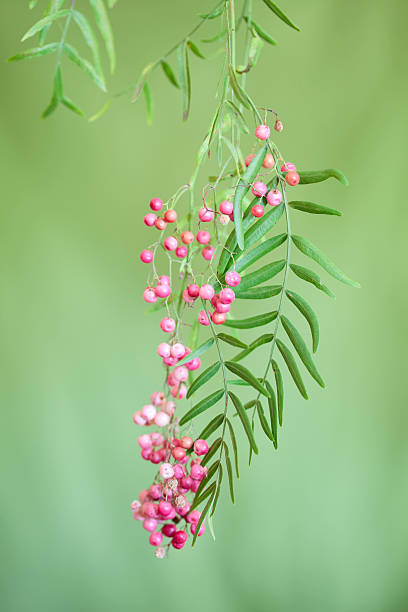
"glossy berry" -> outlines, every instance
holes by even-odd
[[[252,188],[252,192],[255,197],[261,197],[263,196],[267,193],[268,189],[266,184],[262,182],[258,181],[256,182],[255,182]]]
[[[294,171],[290,171],[286,173],[285,179],[287,184],[291,186],[295,186],[299,184],[300,180],[300,177],[298,173]]]
[[[165,275],[161,275],[159,278],[159,282],[161,283],[165,283],[169,285],[170,285],[170,279],[169,277]]]
[[[154,288],[152,287],[147,287],[144,292],[143,295],[143,299],[148,303],[155,303],[157,300],[157,296]]]
[[[176,531],[175,536],[174,534],[173,540],[179,543],[184,543],[186,542],[188,538],[188,534],[184,531],[182,530],[178,530],[180,531]]]
[[[163,526],[161,532],[162,530],[163,535],[167,537],[173,537],[175,534],[177,530],[177,528],[175,524],[173,523],[168,523]]]
[[[256,127],[255,131],[255,135],[258,139],[263,140],[267,140],[270,136],[270,129],[267,125],[261,124]]]
[[[154,546],[158,546],[162,543],[163,535],[159,532],[155,531],[150,535],[149,539],[149,543]]]
[[[269,169],[273,168],[275,165],[275,161],[273,156],[271,153],[267,153],[265,156],[264,161],[262,165],[264,168]]]
[[[216,310],[213,314],[212,312],[211,318],[212,322],[216,325],[219,325],[224,324],[227,318],[227,317],[226,313],[221,313],[217,311]]]
[[[282,194],[279,190],[275,189],[270,191],[269,191],[266,198],[268,203],[272,206],[278,206],[282,201]]]
[[[194,523],[196,524],[199,521],[201,516],[201,512],[197,510],[193,510],[187,515],[186,520],[189,524]]]
[[[208,243],[210,240],[210,236],[209,232],[202,230],[196,234],[197,243],[198,242],[203,245]]]
[[[155,289],[155,292],[158,298],[166,298],[170,295],[171,291],[171,289],[169,285],[165,283],[158,283],[158,284]]]
[[[164,215],[164,218],[167,223],[172,223],[176,222],[177,218],[177,212],[174,210],[170,209],[166,211]]]
[[[167,225],[166,221],[162,217],[158,217],[155,222],[154,224],[157,229],[161,231],[164,231]]]
[[[209,450],[209,446],[206,440],[202,439],[197,439],[194,443],[194,452],[199,456],[205,455],[207,454]]]
[[[221,300],[218,300],[215,306],[216,311],[219,313],[227,313],[230,311],[231,307],[231,305],[222,303]]]
[[[184,448],[177,446],[179,447],[174,447],[172,450],[172,455],[176,461],[180,461],[184,459],[186,455],[185,449],[182,449]]]
[[[200,536],[204,534],[205,530],[205,526],[204,522],[203,522],[200,527],[198,534],[198,536]],[[192,523],[190,527],[191,534],[195,534],[197,528],[197,524],[196,523]],[[155,534],[151,534],[153,535],[149,537],[151,537]]]
[[[193,463],[191,467],[190,474],[193,480],[201,480],[205,477],[206,471],[204,467],[197,463]]]
[[[163,206],[163,202],[161,199],[157,198],[153,198],[150,202],[150,207],[153,211],[157,211],[156,212],[161,210]]]
[[[163,358],[170,357],[171,353],[171,349],[170,344],[162,342],[164,343],[160,343],[157,349],[157,352],[159,356]]]
[[[167,333],[171,333],[175,331],[176,325],[174,319],[168,317],[161,319],[160,325],[161,329],[165,332]]]
[[[185,365],[189,371],[194,371],[200,368],[201,366],[201,362],[200,358],[197,357],[186,363]]]
[[[143,250],[140,255],[140,260],[144,263],[151,263],[153,260],[153,252],[149,250]]]
[[[149,227],[151,227],[155,225],[155,222],[158,216],[153,213],[148,213],[150,214],[145,215],[144,220],[144,224]]]
[[[206,261],[211,261],[214,256],[215,250],[213,246],[208,245],[202,249],[201,253],[203,257]]]
[[[214,211],[205,207],[204,207],[200,209],[198,214],[200,221],[205,222],[209,222],[213,220],[214,218]]]
[[[229,288],[225,288],[223,289],[222,289],[219,295],[219,299],[221,303],[227,304],[231,304],[235,299],[235,294],[233,290]]]
[[[169,463],[163,463],[160,468],[160,475],[165,479],[169,479],[173,477],[174,475],[174,470],[173,466]]]
[[[157,526],[157,521],[153,518],[145,518],[143,522],[143,528],[150,532],[154,532]]]
[[[154,419],[155,424],[160,427],[165,427],[169,424],[170,420],[170,418],[168,414],[162,411],[161,411],[156,414],[156,415]]]
[[[209,300],[213,297],[215,292],[212,286],[208,284],[206,284],[201,287],[200,286],[199,294],[200,298],[204,300]]]
[[[230,215],[233,211],[233,203],[229,201],[225,200],[221,202],[219,208],[220,212],[225,215]]]
[[[187,245],[191,244],[194,240],[194,234],[190,231],[186,231],[182,233],[180,237],[182,243]]]
[[[176,358],[179,359],[183,358],[185,354],[185,348],[183,344],[181,343],[175,343],[171,348],[171,355]]]
[[[184,246],[181,246],[177,247],[175,253],[177,257],[182,259],[186,257],[188,253],[188,251],[187,247],[183,245]]]
[[[248,167],[253,159],[254,159],[255,155],[256,154],[252,154],[248,155],[245,159],[245,163],[246,167]]]
[[[262,205],[258,204],[253,206],[251,211],[253,216],[258,218],[263,216],[264,212],[264,208]]]
[[[188,436],[185,436],[180,439],[180,446],[185,449],[190,449],[193,445],[193,440],[192,438]]]
[[[177,247],[178,243],[176,238],[172,236],[169,236],[165,238],[164,242],[164,246],[166,250],[170,251],[174,251]]]
[[[296,167],[293,163],[289,162],[285,162],[281,167],[281,171],[282,173],[285,172],[292,171],[296,172]]]
[[[226,284],[232,287],[239,285],[241,281],[241,277],[239,273],[233,270],[233,271],[228,272],[225,276],[225,280]]]
[[[191,296],[189,297],[197,298],[199,295],[200,287],[196,284],[190,284],[187,288],[188,294]]]

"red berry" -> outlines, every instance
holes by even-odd
[[[192,243],[194,240],[194,234],[190,231],[186,231],[182,233],[180,238],[183,243],[187,245]]]
[[[163,206],[163,202],[161,199],[157,198],[153,198],[150,202],[150,208],[154,211],[159,211],[161,210]]]
[[[259,205],[254,205],[252,208],[252,215],[255,217],[262,217],[264,213],[264,208],[262,205],[258,204]]]
[[[288,185],[293,186],[297,186],[300,181],[300,177],[298,173],[294,171],[290,171],[286,173],[285,179]]]
[[[166,229],[167,224],[163,217],[158,217],[160,218],[157,218],[154,224],[157,229],[162,231]]]
[[[177,212],[174,210],[170,209],[165,212],[164,217],[165,221],[169,223],[174,223],[177,219]]]

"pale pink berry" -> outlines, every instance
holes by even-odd
[[[180,446],[185,449],[190,449],[193,445],[193,440],[192,438],[188,436],[185,436],[180,439]]]
[[[155,550],[154,555],[155,553],[155,557],[159,559],[163,559],[165,557],[166,553],[166,551],[164,547],[158,546]]]
[[[265,156],[264,161],[262,165],[264,168],[269,169],[273,168],[275,164],[275,161],[273,156],[271,153],[267,153]]]
[[[166,250],[170,251],[174,251],[177,247],[178,243],[176,238],[172,236],[168,236],[164,241],[164,246]]]
[[[219,295],[219,299],[221,303],[226,304],[231,304],[235,299],[235,294],[233,290],[229,288],[225,288],[223,289],[222,289]]]
[[[198,315],[198,321],[201,325],[208,326],[210,325],[210,322],[207,315],[205,311],[200,311]]]
[[[188,290],[186,289],[184,289],[182,295],[184,301],[189,304],[193,304],[195,302],[195,298],[193,298],[188,294]]]
[[[233,211],[233,203],[229,201],[225,200],[221,202],[219,208],[221,213],[226,215],[230,215]]]
[[[268,189],[266,184],[262,182],[258,181],[257,181],[253,184],[252,191],[253,195],[257,197],[261,197],[265,195],[267,193]]]
[[[241,281],[241,277],[239,273],[233,270],[233,271],[228,272],[225,276],[225,280],[226,284],[232,287],[239,285]]]
[[[202,230],[200,230],[196,235],[197,242],[198,242],[203,245],[208,243],[209,242],[211,237],[209,232]]]
[[[212,313],[211,318],[212,322],[216,325],[221,325],[225,323],[227,318],[227,317],[226,313],[221,313],[216,311]]]
[[[143,298],[145,302],[149,303],[153,303],[157,301],[157,296],[154,288],[152,287],[147,287],[144,292],[143,294]]]
[[[143,250],[140,255],[140,258],[143,263],[151,263],[153,260],[153,252],[149,250]]]
[[[156,529],[157,525],[157,521],[153,518],[145,518],[143,522],[143,528],[150,532],[152,532]]]
[[[150,435],[150,437],[151,441],[154,446],[160,446],[162,443],[163,445],[164,440],[163,435],[158,432],[152,432]]]
[[[174,371],[174,375],[175,379],[179,382],[184,382],[189,379],[188,378],[188,371],[186,367],[184,366],[177,366]]]
[[[148,500],[149,496],[149,492],[145,489],[141,491],[139,495],[139,500],[140,500],[142,504]]]
[[[219,217],[219,221],[221,225],[226,226],[230,221],[230,216],[225,214],[221,214]]]
[[[158,546],[162,543],[163,535],[159,532],[156,531],[152,532],[149,538],[149,543],[152,545],[157,547]]]
[[[178,361],[178,359],[171,356],[169,357],[163,358],[163,364],[169,367],[172,367],[176,365]]]
[[[190,474],[193,480],[201,480],[205,477],[206,471],[204,467],[197,463],[194,463],[191,467]]]
[[[200,209],[198,214],[200,221],[205,222],[209,222],[213,220],[214,218],[214,211],[210,209],[204,207]]]
[[[155,406],[159,406],[165,399],[165,395],[161,392],[157,391],[152,394],[150,399],[152,404]]]
[[[158,298],[166,298],[170,295],[171,291],[171,290],[170,286],[166,283],[158,283],[155,289],[155,292]]]
[[[211,300],[215,293],[214,288],[209,284],[204,284],[204,285],[200,287],[199,294],[202,300]]]
[[[131,504],[131,508],[133,512],[138,512],[140,510],[141,506],[141,505],[140,501],[136,500],[133,500]]]
[[[177,383],[177,381],[175,377],[173,372],[172,372],[168,374],[167,379],[167,384],[170,386],[176,385]]]
[[[200,358],[197,357],[193,359],[185,364],[186,368],[190,371],[194,371],[200,368],[201,366],[201,362]]]
[[[206,440],[202,439],[197,439],[194,443],[194,452],[199,456],[201,456],[207,454],[209,450],[209,446]]]
[[[168,479],[173,477],[174,475],[174,470],[173,466],[169,463],[163,463],[160,468],[160,474],[164,479]]]
[[[154,419],[155,424],[160,427],[164,427],[168,425],[170,421],[170,417],[169,416],[166,412],[161,411],[156,414],[156,415]]]
[[[205,530],[205,526],[204,522],[203,522],[200,527],[198,534],[198,536],[200,536],[204,534]],[[193,535],[195,534],[197,528],[197,524],[193,523],[192,523],[190,527],[190,530]],[[151,535],[150,537],[152,537]]]
[[[257,218],[259,218],[263,216],[264,212],[264,208],[262,205],[258,204],[253,206],[251,211],[253,216]]]
[[[231,308],[231,305],[229,304],[225,304],[219,300],[218,300],[216,305],[215,308],[218,313],[224,313],[224,314],[229,312]]]
[[[172,209],[170,209],[165,212],[164,217],[165,221],[169,223],[173,223],[177,220],[177,216],[178,216],[176,211]]]
[[[275,189],[270,191],[269,191],[266,198],[268,203],[272,206],[278,206],[282,201],[282,194],[279,190]]]
[[[156,407],[151,404],[147,404],[142,407],[141,412],[142,416],[148,421],[149,421],[153,420],[156,415]]]
[[[181,343],[175,343],[171,348],[171,354],[172,356],[178,358],[176,359],[180,359],[184,356],[185,352],[185,346]]]
[[[208,261],[211,261],[212,257],[213,258],[215,251],[214,247],[210,246],[207,246],[202,249],[201,253],[204,259]]]
[[[270,129],[267,125],[261,124],[256,127],[255,131],[255,135],[258,139],[263,140],[267,140],[270,136]]]
[[[157,211],[156,212],[161,210],[163,206],[163,202],[161,199],[157,198],[153,198],[150,202],[150,207],[153,211]]]
[[[254,159],[255,155],[256,154],[252,154],[248,155],[245,159],[245,163],[246,167],[248,167],[253,159]]]
[[[157,220],[157,215],[156,215],[153,213],[148,213],[148,214],[144,216],[144,224],[149,227],[151,227],[155,225],[155,221]]]
[[[162,343],[160,343],[157,349],[157,352],[160,357],[165,358],[170,356],[171,354],[171,348],[169,344],[164,342]]]
[[[165,412],[171,416],[175,413],[176,407],[175,403],[174,402],[170,400],[171,401],[167,401],[164,408]]]
[[[188,294],[193,298],[197,298],[199,295],[200,287],[196,284],[190,284],[187,288]]]
[[[178,463],[173,466],[174,468],[174,477],[178,479],[180,479],[184,476],[186,475],[185,468],[181,465]],[[174,440],[173,439],[173,444],[176,445],[176,441],[178,446],[180,442],[181,441]]]
[[[140,425],[142,426],[146,424],[146,419],[142,416],[141,411],[137,411],[133,416],[133,420],[135,424]]]
[[[185,451],[186,450],[179,446],[172,448],[172,454],[173,458],[177,461],[182,461],[186,455]]]
[[[285,172],[292,171],[296,172],[296,167],[293,163],[289,162],[285,162],[281,167],[281,172]]]
[[[162,283],[170,285],[170,277],[165,275],[161,275],[159,278],[159,282]]]
[[[294,171],[290,171],[286,173],[285,179],[286,183],[291,186],[295,186],[299,184],[300,180],[300,177],[298,173]]]
[[[188,253],[188,250],[186,246],[180,246],[176,248],[175,253],[178,258],[182,259],[186,257]]]
[[[199,521],[201,516],[201,512],[197,510],[194,510],[188,514],[186,518],[186,521],[191,524],[195,524]]]
[[[183,399],[185,398],[187,393],[187,389],[186,385],[182,384],[179,386],[178,393],[178,397],[179,399]]]
[[[161,484],[152,484],[149,489],[149,492],[150,496],[153,500],[157,500],[161,498],[163,489]]]
[[[169,317],[166,317],[161,320],[160,324],[161,330],[167,333],[171,333],[175,331],[176,325],[175,320]]]
[[[187,245],[191,244],[194,240],[194,234],[190,231],[186,231],[182,233],[180,237],[183,244]]]
[[[138,443],[141,448],[151,448],[151,440],[149,435],[148,434],[144,434],[138,437]]]

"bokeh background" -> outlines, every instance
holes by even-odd
[[[133,105],[121,97],[98,122],[90,124],[63,109],[44,122],[39,117],[51,94],[52,57],[16,65],[2,61],[19,50],[19,39],[37,17],[27,9],[27,2],[0,3],[0,112],[1,224],[0,256],[2,361],[1,366],[1,609],[5,612],[125,611],[175,607],[179,610],[398,612],[408,609],[407,566],[408,556],[407,495],[406,288],[406,38],[407,4],[401,0],[284,1],[281,6],[303,27],[300,34],[285,27],[257,1],[256,19],[279,40],[279,47],[267,49],[250,84],[255,99],[278,109],[287,129],[278,139],[285,156],[307,170],[339,166],[351,181],[348,190],[334,181],[302,188],[302,195],[345,211],[342,219],[293,214],[296,232],[306,234],[363,285],[360,291],[330,283],[338,298],[333,302],[315,290],[307,294],[320,315],[322,340],[317,362],[329,386],[324,392],[308,381],[311,399],[307,404],[288,385],[285,420],[277,454],[260,435],[261,452],[248,470],[244,437],[236,506],[224,495],[215,521],[216,543],[207,534],[193,551],[189,547],[163,563],[154,559],[145,533],[129,513],[130,500],[149,482],[151,468],[140,461],[131,413],[147,399],[159,379],[154,348],[159,339],[156,314],[147,319],[140,294],[145,272],[137,256],[147,237],[139,221],[152,194],[169,195],[190,176],[193,158],[211,116],[217,60],[193,60],[193,103],[191,121],[182,125],[178,93],[158,74],[153,80],[157,111],[153,128],[146,125],[143,102]],[[118,69],[110,88],[116,92],[135,80],[141,68],[181,38],[212,3],[200,0],[145,3],[120,0],[111,15],[117,43]],[[66,70],[67,93],[91,115],[104,100],[78,71]],[[256,355],[253,368],[262,366],[262,354]]]

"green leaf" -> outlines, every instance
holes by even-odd
[[[329,288],[322,284],[319,276],[314,272],[309,269],[303,267],[295,264],[290,264],[291,269],[297,276],[303,280],[312,284],[318,289],[326,293],[329,297],[334,298],[335,296]]]
[[[276,399],[274,390],[270,383],[266,379],[265,383],[270,394],[270,398],[268,399],[268,403],[270,416],[272,440],[274,444],[275,449],[279,448],[278,447],[278,412],[276,404]]]
[[[187,43],[188,48],[198,57],[202,59],[206,59],[198,47],[192,40],[188,40]]]
[[[312,202],[304,201],[292,201],[287,204],[292,208],[304,212],[314,214],[320,214],[331,215],[342,216],[342,213],[338,210],[321,205]]]
[[[245,291],[250,288],[263,283],[271,279],[281,272],[285,268],[286,260],[280,260],[275,262],[270,263],[257,270],[242,277],[241,282],[235,291],[236,298],[237,296],[238,298],[241,290]]]
[[[255,376],[246,368],[240,364],[230,361],[224,362],[228,370],[240,378],[247,382],[259,392],[267,397],[268,393],[263,386]]]
[[[58,98],[57,98],[53,95],[49,104],[47,107],[43,112],[41,116],[44,119],[51,115],[56,109],[58,105],[59,101]]]
[[[225,104],[228,105],[229,108],[238,125],[239,125],[242,132],[248,134],[249,132],[249,128],[248,126],[245,118],[238,106],[231,100],[226,100]]]
[[[234,337],[224,333],[220,333],[218,334],[217,335],[218,339],[222,340],[224,342],[236,347],[242,348],[246,348],[249,346],[237,338]]]
[[[146,82],[143,87],[143,91],[145,99],[146,104],[147,120],[148,125],[152,125],[153,119],[152,112],[153,114],[153,102],[152,93],[150,85]]]
[[[110,107],[112,103],[112,100],[110,99],[103,105],[99,111],[98,111],[88,119],[89,122],[93,122],[100,118]]]
[[[271,10],[285,23],[289,26],[298,31],[300,31],[299,27],[293,23],[290,19],[275,3],[270,0],[263,0],[267,7]]]
[[[255,454],[258,454],[258,448],[255,440],[254,435],[247,413],[244,408],[239,398],[233,393],[229,390],[229,395],[236,409],[249,441],[250,446]]]
[[[202,480],[200,483],[195,496],[194,500],[197,499],[195,498],[200,499],[202,492],[204,489],[209,483],[215,474],[218,470],[221,464],[221,460],[217,460],[212,464],[208,470],[207,474]]]
[[[287,234],[285,233],[273,237],[263,242],[249,252],[245,251],[236,261],[235,270],[238,272],[242,272],[254,263],[264,256],[272,251],[277,248],[285,242],[287,238]]]
[[[199,388],[205,384],[217,373],[219,369],[221,364],[220,362],[216,362],[201,373],[194,381],[190,386],[187,393],[187,399],[189,399]]]
[[[257,327],[265,325],[276,319],[277,311],[266,313],[258,315],[244,319],[237,320],[227,319],[228,320],[223,324],[228,327],[240,329],[248,329]]]
[[[209,13],[205,14],[200,14],[200,17],[205,20],[210,19],[214,19],[221,15],[223,15],[222,14],[224,10],[224,5],[222,2],[222,4]]]
[[[179,78],[182,93],[183,113],[183,120],[187,120],[189,115],[191,103],[191,80],[187,50],[187,46],[184,40],[177,48],[177,54]]]
[[[58,19],[66,17],[70,14],[70,10],[64,9],[65,10],[60,10],[45,17],[40,20],[33,25],[24,35],[21,40],[22,42],[33,36],[37,33],[41,31],[46,26],[51,24]]]
[[[132,103],[136,101],[141,93],[143,89],[143,87],[153,69],[157,66],[157,62],[153,62],[145,66],[138,80],[134,94],[131,100],[133,102]]]
[[[284,210],[284,205],[279,205],[281,206],[273,207],[257,221],[255,222],[245,234],[245,245],[247,249],[254,244],[266,234],[275,225],[282,215]]]
[[[60,100],[63,105],[70,110],[76,114],[82,117],[84,116],[84,112],[72,101],[68,98],[64,96],[60,99]]]
[[[215,492],[216,487],[216,483],[214,482],[199,496],[195,495],[195,497],[191,506],[190,511],[194,509]]]
[[[266,299],[278,295],[281,291],[282,287],[279,285],[273,285],[267,286],[253,288],[243,291],[239,291],[239,295],[236,294],[236,297],[240,299]]]
[[[60,66],[59,65],[56,69],[54,76],[54,95],[55,95],[57,99],[61,99],[63,96],[63,91],[62,74]]]
[[[284,388],[282,375],[280,371],[279,367],[276,361],[272,359],[272,367],[274,372],[277,391],[278,412],[279,420],[279,425],[282,426],[283,420],[284,393]]]
[[[107,54],[109,58],[111,73],[114,73],[116,61],[113,35],[109,19],[103,0],[89,0],[93,10],[96,23],[104,42]]]
[[[245,349],[235,356],[232,360],[233,362],[237,362],[241,360],[251,353],[257,348],[263,345],[272,341],[274,336],[273,334],[264,334],[251,343],[248,348]]]
[[[341,282],[360,289],[360,284],[346,276],[327,256],[308,240],[302,236],[292,235],[293,242],[300,252],[314,260],[333,277]]]
[[[91,50],[96,71],[105,87],[105,79],[103,71],[98,42],[92,28],[87,19],[83,14],[78,11],[74,10],[72,13],[72,17],[78,26],[83,36],[86,43]]]
[[[53,53],[58,47],[60,43],[51,43],[40,47],[32,48],[27,50],[19,53],[7,59],[8,62],[18,61],[26,59],[31,59],[36,57],[43,56]]]
[[[218,33],[212,37],[207,39],[201,39],[201,42],[206,43],[212,43],[217,41],[224,37],[226,33],[226,29],[224,28]]]
[[[214,499],[215,495],[215,488],[213,492],[204,509],[201,513],[201,515],[196,527],[192,542],[192,546],[194,546],[198,536],[201,526],[203,523],[212,503]],[[212,484],[215,485],[215,483]]]
[[[284,328],[294,347],[302,361],[312,377],[317,381],[320,386],[324,388],[325,384],[318,371],[314,363],[311,355],[300,333],[287,317],[282,315],[281,320]]]
[[[43,15],[45,17],[61,9],[63,5],[65,0],[50,0],[50,1]],[[42,29],[39,33],[39,38],[40,46],[44,44],[47,34],[52,24],[50,23]]]
[[[238,379],[230,379],[232,380],[227,380],[227,383],[230,387],[230,385],[239,386],[250,386],[248,382]]]
[[[33,9],[37,5],[38,1],[39,0],[30,0],[29,5],[29,9]]]
[[[76,49],[69,44],[64,42],[63,49],[68,58],[80,68],[102,91],[106,92],[106,88],[104,82],[100,77],[93,66],[86,60],[80,56]]]
[[[275,442],[272,432],[265,417],[264,411],[261,402],[258,400],[256,403],[257,410],[258,416],[261,426],[265,433],[268,438],[273,442]]]
[[[208,424],[202,431],[199,436],[199,439],[206,439],[220,427],[224,421],[224,413],[220,413],[220,414],[213,418]]]
[[[238,454],[238,450],[237,443],[234,430],[232,425],[229,419],[227,419],[227,425],[228,427],[234,454],[235,468],[237,478],[239,478],[239,473]]]
[[[309,399],[302,379],[298,368],[295,360],[292,354],[287,346],[281,341],[277,339],[276,342],[279,349],[285,361],[289,371],[300,393],[305,399]]]
[[[267,147],[265,144],[254,157],[242,176],[235,190],[234,203],[234,216],[235,228],[238,246],[242,250],[244,249],[245,243],[244,235],[242,225],[242,201],[259,172],[266,155]]]
[[[231,86],[235,94],[239,101],[244,107],[248,109],[250,108],[250,104],[249,104],[247,95],[238,82],[236,75],[232,66],[229,63],[229,78]]]
[[[223,447],[224,445],[225,455],[225,460],[227,471],[229,483],[230,494],[232,503],[235,503],[234,492],[233,473],[232,466],[229,454],[229,450],[227,445],[224,440]]]
[[[221,389],[216,391],[202,400],[197,404],[190,409],[180,420],[180,425],[183,425],[203,412],[210,408],[215,404],[222,398],[225,390]]]
[[[215,454],[219,448],[222,443],[222,437],[218,437],[212,444],[209,449],[208,453],[202,458],[201,464],[204,468],[206,466]]]
[[[276,46],[277,42],[267,33],[255,22],[251,19],[249,23],[248,17],[244,15],[244,20],[253,28],[258,35],[260,37],[265,41],[270,44]]]
[[[180,86],[177,80],[173,70],[169,64],[164,60],[161,60],[161,65],[164,73],[172,85],[173,84],[176,88],[180,88]]]
[[[331,168],[319,171],[302,171],[298,172],[300,177],[300,184],[308,184],[322,182],[330,178],[334,178],[338,181],[345,186],[348,186],[349,184],[348,180],[342,172],[336,169]]]
[[[320,333],[318,320],[316,315],[310,306],[303,297],[292,291],[287,290],[286,294],[290,300],[298,309],[305,318],[309,324],[313,342],[313,352],[316,352],[318,347]]]
[[[221,485],[223,476],[223,470],[222,465],[220,462],[218,473],[218,477],[216,487],[216,491],[209,519],[210,520],[214,513],[217,505],[221,489]]]
[[[214,340],[215,339],[211,338],[202,344],[196,349],[177,363],[178,366],[187,363],[195,358],[200,356],[204,353],[211,348],[214,343]]]

